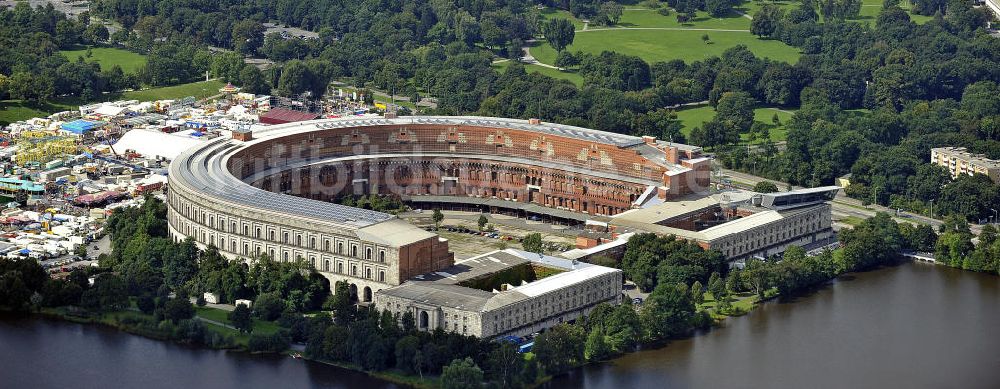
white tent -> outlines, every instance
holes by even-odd
[[[135,129],[125,133],[119,141],[113,145],[117,151],[122,151],[128,149],[134,150],[140,154],[146,156],[153,156],[160,157],[172,160],[184,151],[193,146],[200,144],[200,140],[191,137],[183,136],[178,136],[151,130],[141,129]]]
[[[94,111],[94,113],[104,116],[116,117],[122,114],[128,108],[107,104],[109,105],[103,105]]]

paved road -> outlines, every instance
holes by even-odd
[[[864,206],[861,201],[845,196],[844,191],[840,191],[832,203],[832,212],[836,219],[840,219],[851,216],[862,218],[868,218],[873,216],[878,212],[883,212],[894,214],[895,210],[883,206],[875,205]],[[727,169],[719,169],[719,173],[731,179],[736,186],[752,186],[762,181],[770,181],[776,183],[780,190],[785,190],[789,184]],[[900,217],[894,218],[898,221],[914,221],[936,227],[944,223],[940,220],[915,214],[905,213],[905,217]],[[801,189],[802,187],[792,185],[792,189]]]

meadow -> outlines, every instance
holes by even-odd
[[[774,142],[780,142],[786,140],[787,136],[787,129],[785,126],[794,114],[794,111],[768,107],[762,107],[754,109],[754,121],[767,125],[769,130],[770,140]],[[695,127],[700,127],[706,122],[710,121],[715,115],[715,111],[713,107],[706,105],[676,111],[677,119],[684,125],[681,131],[687,138]],[[775,125],[773,122],[773,116],[777,114],[780,124]],[[746,134],[742,134],[741,137],[746,141]]]
[[[115,65],[120,66],[125,73],[135,73],[145,65],[147,56],[122,49],[105,47],[91,47],[91,56],[87,58],[87,47],[71,50],[64,50],[59,52],[71,61],[75,61],[78,57],[83,57],[86,62],[95,62],[99,64],[102,70],[109,70]]]

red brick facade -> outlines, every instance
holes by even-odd
[[[379,194],[469,196],[507,200],[600,215],[613,215],[632,208],[635,201],[652,185],[660,197],[671,198],[684,195],[708,186],[710,166],[695,150],[659,146],[651,139],[627,147],[524,129],[420,124],[371,126],[317,130],[284,136],[249,146],[230,159],[229,168],[236,175],[263,189],[329,201],[345,194]],[[255,172],[275,172],[254,177]],[[284,169],[284,166],[310,166]],[[645,156],[638,148],[644,146]]]

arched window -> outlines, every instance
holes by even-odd
[[[384,263],[385,261],[385,252],[384,250],[380,250],[379,253],[379,261]]]
[[[287,262],[289,256],[287,251],[285,252],[283,252],[283,256],[282,260],[283,262]]]
[[[337,253],[339,254],[343,254],[343,244],[342,242],[338,242],[337,245]]]
[[[324,240],[324,245],[323,250],[328,252],[330,249],[330,241],[328,240]]]
[[[310,248],[315,249],[316,247],[316,241],[315,237],[311,237],[313,238],[310,238]]]
[[[230,233],[236,233],[237,231],[237,226],[235,222],[234,221],[231,225]]]
[[[343,263],[338,263],[337,266],[337,272],[339,273],[343,273]]]
[[[365,255],[365,259],[371,260],[372,258],[372,249],[370,248],[366,248]]]
[[[297,234],[296,236],[296,240],[295,244],[298,246],[302,246],[302,238],[301,234]]]
[[[372,278],[372,273],[371,269],[365,269],[365,278],[370,279]]]
[[[287,232],[283,232],[283,243],[288,243],[288,234]]]
[[[357,267],[356,265],[352,265],[351,268],[351,275],[353,276],[357,276]]]
[[[356,257],[358,256],[358,251],[357,253],[358,248],[357,245],[352,245],[351,248],[351,256]]]
[[[261,234],[261,230],[258,226],[255,230],[255,238],[259,239]]]
[[[244,224],[243,235],[245,236],[249,236],[249,227],[245,225]]]
[[[381,282],[385,282],[385,271],[380,271],[379,274],[379,281]]]
[[[325,260],[323,270],[325,271],[329,271],[330,269],[330,262],[329,260]]]

